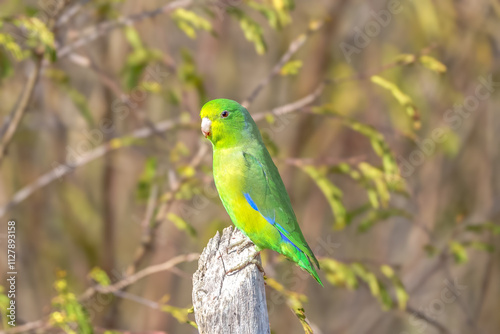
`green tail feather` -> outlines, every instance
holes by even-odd
[[[299,255],[298,260],[297,262],[299,266],[307,271],[310,275],[314,277],[319,284],[323,287],[325,287],[324,286],[318,274],[310,257],[304,253],[300,251],[298,255]],[[311,254],[315,264],[317,265],[318,269],[320,268],[317,260],[311,252]]]

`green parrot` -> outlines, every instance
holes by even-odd
[[[207,102],[202,108],[200,114],[202,120],[201,127],[203,135],[211,141],[213,148],[213,172],[215,184],[222,202],[234,225],[239,229],[255,244],[257,252],[266,249],[271,249],[285,256],[307,271],[323,286],[314,266],[319,268],[319,264],[307,243],[300,229],[287,192],[277,169],[269,153],[264,144],[258,128],[248,111],[237,102],[226,99],[217,99]]]

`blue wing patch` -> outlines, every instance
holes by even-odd
[[[298,251],[303,252],[289,239],[278,229],[279,232],[281,236],[284,241],[289,243],[295,247]]]
[[[244,193],[245,198],[250,205],[255,211],[259,211],[255,203],[252,199],[250,195],[248,193]]]
[[[286,231],[281,225],[277,223],[275,217],[273,218],[267,217],[263,215],[261,214],[271,225],[275,226],[284,241],[289,243],[294,246],[297,250],[302,251],[282,232],[286,232]],[[244,193],[244,196],[246,200],[249,204],[255,211],[260,212],[256,204],[248,193]]]

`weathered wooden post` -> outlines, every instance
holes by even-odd
[[[197,270],[193,277],[193,288],[192,295],[195,317],[201,334],[265,334],[270,333],[270,329],[267,310],[263,275],[255,265],[251,264],[240,270],[226,275],[227,271],[244,262],[255,250],[253,245],[244,249],[238,254],[238,247],[228,250],[228,246],[243,240],[249,240],[237,228],[229,227],[223,230],[222,237],[218,232],[210,241],[200,257]],[[256,258],[260,263],[260,255]]]

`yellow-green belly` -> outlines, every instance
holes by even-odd
[[[281,238],[277,229],[272,225],[257,211],[252,208],[244,196],[244,167],[244,160],[241,154],[224,155],[224,152],[218,152],[217,157],[214,156],[214,179],[220,197],[225,208],[236,227],[246,234],[259,249],[272,249],[281,253],[280,244]],[[220,160],[226,162],[224,165],[219,164]]]

